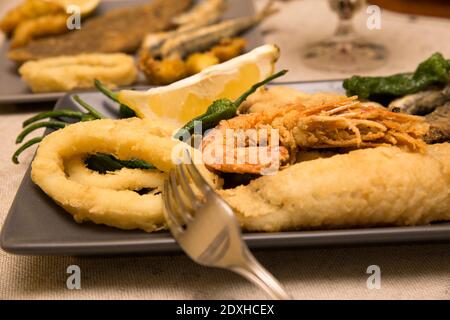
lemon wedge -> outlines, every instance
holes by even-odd
[[[118,95],[118,101],[134,110],[138,117],[166,121],[180,126],[205,112],[209,105],[216,100],[223,98],[235,100],[254,84],[263,80],[274,72],[274,66],[279,57],[279,48],[274,45],[264,45],[236,58],[220,64],[212,66],[197,74],[164,87],[153,88],[147,91],[121,90]]]
[[[51,2],[57,4],[61,6],[67,11],[67,9],[71,6],[77,6],[80,10],[80,14],[84,16],[84,15],[88,15],[94,11],[98,6],[100,2],[100,0],[48,0],[46,1]]]

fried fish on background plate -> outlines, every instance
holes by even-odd
[[[61,35],[33,40],[23,47],[10,50],[8,54],[9,58],[20,63],[27,61],[63,55],[75,55],[83,53],[110,53],[123,52],[127,53],[134,52],[138,49],[143,39],[148,32],[165,30],[171,27],[173,18],[187,9],[191,4],[192,0],[154,0],[147,4],[137,5],[112,10],[100,16],[91,18],[83,24],[82,29]]]
[[[11,35],[15,30],[21,23],[45,16],[51,16],[57,14],[66,13],[63,7],[57,3],[49,1],[37,0],[25,0],[24,2],[8,11],[5,15],[0,22],[0,28],[6,35]]]

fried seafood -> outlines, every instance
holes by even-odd
[[[209,67],[220,63],[238,56],[242,53],[245,47],[246,43],[245,39],[236,38],[232,39],[224,39],[216,46],[212,47],[210,51],[194,53],[188,56],[186,60],[177,57],[162,59],[155,59],[150,51],[146,50],[141,51],[139,61],[139,68],[145,75],[149,83],[155,85],[167,85],[187,77],[198,73]]]
[[[110,53],[123,52],[128,53],[135,52],[148,32],[156,32],[165,30],[171,27],[171,20],[190,6],[192,0],[155,0],[150,3],[111,10],[103,15],[91,18],[83,24],[81,29],[62,35],[33,40],[23,47],[10,50],[8,55],[10,59],[19,62],[57,56],[74,55],[85,53]]]
[[[186,66],[189,74],[193,75],[198,73],[211,66],[216,65],[220,63],[219,59],[214,55],[210,53],[195,53],[190,55],[186,61]]]
[[[122,158],[137,157],[153,163],[158,167],[166,170],[171,167],[170,154],[171,139],[152,135],[149,127],[142,120],[115,121],[111,120],[100,120],[96,121],[74,124],[47,136],[41,144],[32,165],[32,180],[60,205],[72,214],[77,222],[88,220],[127,229],[141,228],[147,231],[158,230],[164,226],[164,220],[162,214],[160,195],[140,195],[133,191],[119,188],[107,188],[103,186],[93,186],[71,180],[64,170],[64,160],[100,151],[113,153]],[[105,184],[111,187],[111,181]]]
[[[133,57],[125,54],[118,53],[116,54],[85,54],[74,56],[64,56],[44,59],[36,61],[30,61],[21,66],[19,72],[23,79],[31,88],[33,92],[44,92],[69,91],[75,88],[93,88],[94,80],[98,79],[110,87],[129,85],[133,83],[137,77],[137,70],[135,66]]]
[[[439,221],[450,220],[450,143],[428,146],[424,154],[407,152],[396,147],[384,147],[353,151],[347,154],[295,164],[273,176],[264,176],[252,181],[249,185],[219,192],[233,208],[243,228],[250,231],[269,232],[304,229],[364,227],[396,225],[416,225]]]
[[[151,122],[138,119],[128,120],[100,120],[76,123],[59,130],[45,137],[39,147],[35,158],[32,164],[32,180],[61,206],[71,213],[77,222],[90,221],[126,229],[140,228],[149,232],[164,228],[162,209],[161,195],[155,194],[140,195],[132,190],[121,190],[121,188],[105,188],[112,183],[107,181],[104,186],[93,186],[71,180],[65,171],[64,162],[73,158],[99,152],[112,154],[121,159],[138,158],[153,164],[159,170],[167,172],[173,165],[171,156],[172,148],[177,144],[172,139],[162,134],[161,128]],[[115,181],[113,186],[118,187]]]
[[[7,12],[6,14],[0,22],[0,29],[8,35],[13,33],[14,30],[23,22],[32,20],[39,17],[52,15],[57,14],[65,13],[64,8],[56,3],[48,1],[36,0],[26,0],[25,2]]]
[[[165,228],[165,223],[162,209],[161,186],[167,172],[174,167],[174,156],[187,147],[179,148],[180,142],[171,138],[172,126],[158,122],[134,118],[123,120],[113,120],[105,119],[73,124],[52,133],[45,137],[39,147],[32,165],[31,178],[38,186],[59,205],[72,214],[77,222],[90,221],[99,224],[104,224],[123,229],[140,229],[150,232]],[[85,156],[99,153],[111,154],[120,159],[138,159],[153,164],[156,169],[146,170],[125,168],[104,174],[93,172],[84,165]],[[218,180],[201,165],[200,170],[213,187],[218,187]],[[139,191],[145,191],[142,195]]]
[[[155,85],[167,85],[187,77],[189,74],[188,68],[185,62],[179,58],[159,60],[152,57],[146,52],[145,52],[140,55],[139,64],[139,68],[145,75],[149,83]]]
[[[220,41],[220,39],[233,37],[242,32],[251,28],[259,23],[277,11],[273,9],[273,1],[270,0],[264,9],[260,12],[253,16],[232,19],[198,29],[195,29],[190,32],[182,33],[165,41],[161,47],[160,54],[163,58],[182,58],[192,53],[207,50]]]
[[[273,165],[272,151],[278,152],[280,164],[283,165],[295,162],[296,154],[303,150],[341,148],[350,149],[376,147],[390,145],[404,147],[410,150],[423,152],[426,145],[422,138],[428,131],[429,125],[420,117],[389,112],[383,108],[359,102],[356,97],[341,97],[339,101],[335,101],[308,108],[301,105],[292,105],[262,113],[255,113],[243,115],[224,121],[202,140],[202,146],[203,152],[206,156],[204,160],[209,168],[224,172],[233,172],[258,174],[264,169]],[[258,159],[252,162],[246,157],[239,162],[237,158],[240,153],[246,155],[261,146],[269,150],[269,158],[264,162]],[[279,136],[274,146],[272,139],[266,133],[273,129]],[[253,137],[245,137],[243,141],[239,135],[252,129],[256,132]],[[219,159],[230,159],[234,161],[215,161]]]
[[[243,53],[244,50],[247,44],[247,40],[240,38],[222,38],[218,45],[213,46],[209,52],[218,59],[220,63],[230,60],[234,58]]]
[[[430,124],[430,129],[424,138],[425,141],[430,144],[435,143],[450,142],[450,102],[447,102],[445,105],[438,107],[431,113],[425,116],[426,121]]]
[[[182,27],[185,26],[197,25],[199,21],[209,20],[210,21],[217,21],[222,14],[226,7],[226,0],[205,0],[198,4],[191,10],[189,12],[183,13],[175,17],[172,21],[175,24]]]
[[[243,103],[239,109],[239,114],[249,113],[264,112],[272,110],[276,110],[290,104],[300,104],[306,107],[304,108],[330,103],[334,101],[339,102],[342,97],[341,95],[332,93],[324,93],[308,94],[289,87],[279,86],[275,86],[270,88],[265,87],[260,89],[256,92],[247,98],[247,100]]]
[[[435,89],[431,89],[408,95],[404,96],[393,101],[388,106],[389,110],[395,112],[399,112],[416,115],[425,115],[432,112],[436,107],[440,106],[449,101],[450,103],[450,84],[443,88]]]
[[[11,48],[15,48],[20,47],[25,45],[34,39],[51,35],[56,35],[64,33],[68,31],[67,26],[67,16],[64,12],[60,14],[42,16],[35,19],[25,21],[18,25],[13,34],[11,41]]]

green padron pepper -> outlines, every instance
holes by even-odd
[[[446,60],[440,53],[434,53],[431,57],[421,63],[413,73],[398,74],[385,77],[368,77],[354,76],[344,81],[344,87],[348,96],[356,95],[360,98],[385,103],[395,98],[425,90],[434,85],[440,85],[450,83],[450,60]]]
[[[260,87],[263,86],[271,81],[284,75],[289,71],[286,70],[282,70],[260,82],[255,84],[235,101],[231,101],[230,99],[222,99],[214,101],[207,109],[205,113],[191,120],[187,123],[175,134],[175,138],[181,139],[186,133],[193,134],[196,122],[202,122],[202,130],[204,131],[212,128],[218,125],[221,120],[226,120],[234,117],[235,116],[240,105],[252,94]]]
[[[114,92],[110,90],[100,81],[96,79],[94,82],[96,88],[102,93],[113,101],[118,103],[120,104],[119,109],[119,114],[121,118],[129,118],[136,117],[136,113],[132,109],[125,105],[120,103],[117,97],[117,93]]]

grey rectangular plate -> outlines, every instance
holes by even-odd
[[[66,92],[42,93],[32,93],[24,81],[22,81],[18,73],[16,63],[8,59],[7,55],[9,44],[5,43],[0,49],[0,104],[15,103],[54,101],[64,96]],[[229,4],[223,18],[231,18],[252,15],[255,11],[252,1],[229,0]],[[112,9],[130,5],[150,2],[152,0],[124,0],[120,1],[102,1],[95,13],[99,15]],[[248,42],[247,48],[251,49],[263,44],[263,38],[257,27],[242,35]],[[145,81],[141,78],[136,85],[144,85]]]
[[[19,254],[50,255],[92,255],[115,254],[148,253],[164,253],[181,250],[168,232],[160,232],[148,234],[142,231],[125,231],[101,225],[87,224],[77,224],[68,213],[58,206],[37,187],[31,181],[29,169],[26,173],[5,222],[1,236],[1,247],[8,252]],[[297,231],[277,233],[245,233],[244,238],[250,248],[268,248],[343,245],[352,245],[394,243],[406,243],[430,241],[450,241],[450,222],[425,226],[355,229],[316,231]],[[80,96],[89,103],[97,107],[99,111],[112,118],[117,118],[117,106],[99,93],[81,93]],[[342,84],[339,80],[328,82],[292,83],[284,84],[306,92],[330,91],[335,92],[342,91]],[[79,110],[78,106],[72,101],[72,95],[68,94],[57,102],[56,109],[65,108]]]

